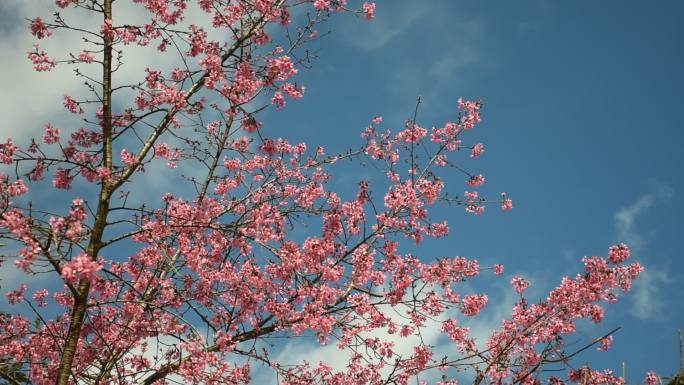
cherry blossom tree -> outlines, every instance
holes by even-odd
[[[257,371],[269,371],[280,384],[404,384],[421,380],[453,385],[466,375],[473,384],[579,383],[621,385],[625,380],[610,372],[569,364],[586,347],[610,348],[612,331],[573,351],[564,342],[582,318],[601,323],[604,303],[616,302],[618,293],[627,291],[643,268],[637,263],[626,264],[631,252],[625,245],[610,246],[607,257],[585,257],[581,274],[563,279],[547,298],[533,304],[524,297],[530,282],[518,275],[509,282],[519,297],[508,318],[485,340],[477,340],[461,320],[477,316],[488,303],[488,295],[464,290],[464,281],[493,279],[503,273],[503,265],[482,266],[474,259],[420,254],[424,239],[448,237],[449,227],[441,206],[462,206],[468,214],[481,215],[488,204],[511,210],[513,201],[504,193],[489,201],[475,191],[486,179],[459,166],[459,158],[478,158],[486,149],[471,136],[481,119],[482,102],[457,100],[451,121],[430,129],[420,126],[415,116],[397,131],[385,128],[380,117],[372,118],[352,151],[328,155],[323,148],[267,136],[259,115],[266,108],[282,109],[306,91],[292,79],[313,60],[305,45],[318,38],[317,25],[331,16],[374,19],[375,4],[337,0],[57,0],[53,19],[30,19],[30,31],[39,41],[60,33],[73,37],[74,44],[59,52],[47,52],[37,44],[27,53],[35,71],[46,72],[66,65],[85,86],[82,93],[63,97],[68,123],[46,122],[42,138],[3,138],[0,147],[0,230],[2,260],[27,274],[59,283],[52,291],[43,279],[29,280],[7,294],[10,307],[0,315],[0,378],[8,384],[248,384]],[[308,336],[335,347],[345,363],[341,366],[315,358],[295,364],[279,360],[280,345],[268,341]],[[372,181],[359,180],[354,194],[333,189],[334,171],[342,160],[371,164],[380,176]],[[157,195],[146,192],[153,171],[161,163],[174,170],[168,193]],[[164,61],[158,68],[130,69],[125,59],[135,48]],[[440,173],[462,171],[467,192],[451,195]],[[451,341],[442,352],[421,337],[430,328]],[[396,340],[412,341],[409,349],[399,349]],[[647,384],[656,385],[658,377],[650,372]],[[548,368],[564,370],[551,376],[544,373]]]

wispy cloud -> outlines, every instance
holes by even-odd
[[[619,241],[629,242],[630,247],[638,252],[643,247],[645,240],[641,232],[637,231],[636,226],[636,218],[657,204],[668,201],[673,195],[672,187],[654,182],[652,185],[651,191],[643,195],[632,204],[621,209],[615,214],[615,228]]]
[[[83,84],[83,79],[75,76],[73,72],[76,68],[88,76],[98,78],[99,67],[95,65],[74,65],[60,63],[49,73],[36,73],[26,55],[36,43],[55,60],[69,59],[68,53],[76,55],[84,49],[97,48],[82,41],[78,34],[64,30],[58,30],[48,39],[37,40],[30,34],[27,20],[39,16],[48,21],[52,21],[51,9],[45,7],[43,0],[1,0],[0,5],[0,51],[4,53],[0,76],[0,83],[6,91],[0,94],[0,114],[4,117],[0,127],[0,139],[10,137],[21,143],[38,134],[42,129],[43,124],[50,121],[65,129],[75,122],[62,106],[62,95],[68,94],[77,99],[94,98]],[[170,49],[166,54],[155,50],[151,56],[152,47],[142,47],[133,44],[118,47],[123,53],[123,64],[114,75],[114,87],[138,83],[144,75],[145,68],[167,71],[182,65],[176,52]],[[116,24],[138,25],[148,21],[149,14],[138,4],[115,5]],[[69,24],[85,30],[99,32],[101,21],[80,11],[71,9],[63,15]],[[201,24],[207,16],[194,4],[188,7],[185,20],[178,29],[191,24]],[[133,102],[134,94],[122,92],[116,94],[116,103],[127,105]],[[222,33],[208,25],[207,30],[210,39],[218,39]]]
[[[619,210],[615,215],[615,229],[618,241],[627,243],[632,249],[634,254],[639,255],[643,262],[644,258],[641,254],[649,238],[643,234],[648,234],[647,230],[637,227],[637,221],[640,216],[644,215],[657,204],[667,202],[674,193],[668,185],[653,183],[652,190],[638,198],[634,203]],[[647,261],[641,263],[645,264],[645,271],[635,283],[633,290],[633,305],[631,312],[640,319],[663,318],[665,303],[660,294],[663,290],[662,286],[672,282],[672,278],[668,274],[666,270]]]
[[[353,27],[345,28],[344,36],[347,42],[361,49],[369,51],[379,49],[392,41],[405,31],[414,23],[418,21],[423,17],[429,14],[430,7],[426,3],[411,1],[394,1],[391,7],[382,7],[378,9],[377,17],[372,22],[364,23],[360,23],[354,20],[349,20],[345,23],[353,23]]]
[[[420,95],[430,104],[452,94],[456,90],[461,94],[472,77],[472,70],[479,65],[491,66],[492,61],[488,59],[488,52],[484,42],[489,27],[485,20],[475,16],[461,15],[446,17],[438,15],[432,19],[426,33],[415,35],[408,33],[395,38],[399,40],[407,40],[413,43],[416,49],[409,53],[393,52],[391,62],[386,68],[391,75],[387,77],[387,88],[392,95],[402,100]],[[429,43],[423,40],[433,38],[430,34],[441,34],[448,30],[453,37],[440,47],[431,47]]]
[[[82,124],[62,107],[62,97],[66,93],[78,100],[94,98],[83,85],[83,80],[73,74],[75,67],[85,74],[98,79],[97,65],[74,65],[60,63],[49,73],[36,73],[26,55],[34,43],[39,43],[41,48],[55,59],[68,57],[68,53],[77,54],[84,49],[94,49],[91,45],[83,42],[77,34],[64,30],[58,30],[49,38],[37,41],[29,32],[27,19],[39,16],[46,20],[53,20],[49,9],[42,6],[43,0],[0,0],[0,49],[3,53],[2,71],[0,71],[0,82],[7,91],[0,94],[0,113],[3,117],[0,127],[0,142],[10,137],[22,145],[27,145],[31,138],[39,136],[44,124],[50,121],[68,133]],[[143,76],[147,67],[164,71],[169,71],[182,65],[175,50],[163,53],[154,50],[154,46],[143,47],[133,44],[119,47],[123,52],[123,64],[114,76],[114,87],[138,83]],[[184,163],[176,170],[170,172],[161,161],[148,166],[146,174],[134,176],[138,181],[129,187],[135,190],[128,203],[137,203],[161,196],[165,192],[178,190],[177,179],[170,177],[181,173],[189,178],[204,176],[205,170],[196,166],[183,168]],[[115,6],[115,23],[133,25],[148,22],[149,14],[138,4],[123,3]],[[63,14],[69,23],[85,30],[99,31],[101,20],[86,16],[79,10],[70,9]],[[115,94],[114,113],[121,113],[122,106],[130,106],[136,94],[123,89]],[[188,8],[183,26],[190,24],[203,24],[199,21],[207,18],[206,14],[194,3]],[[116,144],[136,152],[139,145],[136,141],[124,142],[120,141]],[[208,25],[207,30],[210,39],[223,38],[220,31]],[[174,147],[183,144],[170,135],[160,140]],[[188,183],[188,190],[193,187]]]
[[[673,279],[669,276],[666,270],[650,265],[640,276],[634,286],[633,300],[634,304],[631,310],[634,315],[640,319],[659,319],[665,316],[664,312],[666,303],[662,298],[663,286],[672,283]]]

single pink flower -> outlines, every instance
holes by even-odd
[[[375,18],[376,3],[371,3],[365,2],[363,5],[363,11],[367,19],[371,19]]]
[[[474,159],[480,156],[484,151],[484,145],[481,143],[477,143],[472,149],[470,157]]]

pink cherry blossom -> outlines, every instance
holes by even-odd
[[[69,171],[61,168],[59,168],[55,174],[55,177],[52,182],[55,188],[68,190],[71,189],[74,176],[69,175]]]
[[[620,243],[622,244],[611,246],[609,253],[609,258],[612,263],[617,264],[621,264],[630,257],[630,249],[624,243]]]
[[[36,18],[32,20],[30,26],[32,36],[33,35],[39,39],[43,39],[52,35],[52,33],[47,27],[40,17],[36,17]]]
[[[597,350],[602,351],[607,351],[611,348],[613,340],[613,336],[611,335],[600,340],[600,344]]]
[[[128,166],[132,166],[136,163],[136,159],[135,156],[125,149],[122,149],[120,155],[122,163]]]
[[[38,45],[34,45],[34,50],[27,53],[29,60],[34,64],[33,69],[39,72],[50,71],[56,66],[56,62],[48,56],[46,52],[39,47]]]
[[[91,52],[83,51],[78,55],[78,59],[86,63],[92,63],[95,59],[95,57]]]
[[[49,123],[45,125],[44,129],[43,142],[47,144],[54,144],[58,142],[59,142],[61,131],[60,129],[55,127],[50,123]]]
[[[649,371],[647,374],[645,381],[647,385],[657,385],[661,384],[661,381],[658,375],[653,371]]]
[[[474,159],[480,156],[484,153],[484,145],[481,143],[477,143],[479,144],[474,145],[472,149],[470,157]]]
[[[56,5],[60,8],[62,8],[62,9],[67,7],[71,4],[74,4],[78,2],[78,0],[55,0]]]
[[[475,175],[471,176],[467,183],[469,186],[476,187],[482,186],[485,182],[485,178],[480,173],[479,175]]]
[[[271,81],[286,81],[292,77],[298,72],[289,56],[279,56],[281,57],[274,58],[268,61],[268,75]]]
[[[517,293],[522,294],[524,290],[526,290],[530,285],[529,281],[520,276],[516,276],[512,278],[510,282],[513,287]]]
[[[258,131],[261,126],[261,122],[260,124],[254,117],[251,116],[247,116],[242,122],[242,127],[247,131],[252,133]]]
[[[9,164],[13,163],[13,156],[18,149],[11,138],[8,138],[5,143],[0,143],[0,163]]]
[[[102,24],[100,28],[100,34],[107,40],[111,41],[116,37],[116,33],[113,26],[112,21],[111,19],[106,19]]]
[[[85,254],[80,254],[73,260],[69,262],[62,267],[62,275],[67,282],[74,283],[78,280],[83,279],[93,282],[96,278],[97,272],[101,270],[103,266],[102,262],[94,261],[88,256]]]
[[[367,19],[371,19],[375,18],[375,11],[376,7],[375,3],[372,3],[364,2],[363,7],[363,11]]]
[[[19,289],[8,292],[6,296],[10,304],[18,304],[24,301],[24,293],[27,289],[29,287],[25,284],[21,284]]]
[[[40,307],[47,307],[47,303],[45,301],[49,293],[48,290],[44,289],[40,289],[35,292],[33,296],[33,299],[37,302],[37,306]]]
[[[273,96],[271,102],[274,105],[280,110],[281,109],[285,106],[285,99],[282,93],[278,91],[276,91]]]
[[[512,199],[509,198],[505,192],[503,193],[501,193],[502,199],[502,210],[507,211],[512,210],[513,206],[513,204]]]
[[[314,0],[313,3],[314,7],[318,10],[323,10],[327,11],[332,10],[332,4],[331,0]]]
[[[474,316],[478,314],[486,305],[488,301],[488,296],[483,294],[478,295],[468,295],[463,297],[461,311],[464,315],[469,316]]]
[[[22,179],[20,179],[15,182],[8,185],[7,188],[7,192],[10,196],[14,197],[19,196],[26,194],[29,190]]]
[[[80,114],[84,113],[83,109],[79,107],[78,103],[71,97],[68,95],[64,95],[63,100],[63,104],[66,109],[75,114]]]

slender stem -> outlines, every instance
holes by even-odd
[[[415,172],[414,167],[415,169],[414,148],[414,138],[415,132],[414,134],[416,123],[418,110],[422,100],[420,96],[418,96],[412,120],[410,123],[411,125],[411,141],[410,139],[411,145],[410,149],[411,167],[410,169],[412,185],[413,187],[415,184]]]

